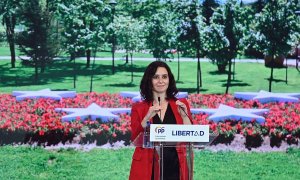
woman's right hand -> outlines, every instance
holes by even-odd
[[[162,108],[159,104],[154,104],[154,105],[150,107],[148,111],[141,124],[142,124],[143,127],[147,127],[146,126],[147,121],[148,121],[158,113]]]

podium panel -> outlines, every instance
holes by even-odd
[[[199,148],[203,149],[204,147],[209,145],[217,136],[217,134],[209,134],[209,141],[205,142],[160,142],[156,141],[156,142],[150,141],[150,132],[141,132],[137,137],[137,138],[131,143],[137,147],[138,151],[142,151],[147,152],[148,156],[148,161],[151,166],[147,166],[148,169],[144,170],[151,173],[151,179],[158,180],[162,180],[168,178],[173,175],[179,177],[184,180],[193,180],[194,151],[193,153],[194,148],[200,149]]]

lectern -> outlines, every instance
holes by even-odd
[[[183,179],[192,180],[193,178],[193,172],[194,158],[193,152],[194,148],[201,149],[210,144],[217,136],[217,134],[209,133],[209,125],[181,125],[155,124],[151,124],[150,129],[150,133],[146,133],[144,132],[140,133],[132,144],[138,147],[141,147],[145,150],[153,149],[148,152],[151,152],[153,160],[152,173],[152,177],[156,180],[162,180],[167,176],[164,173],[165,168],[164,163],[164,151],[167,148],[175,148],[177,152],[179,161],[179,169],[180,175]]]

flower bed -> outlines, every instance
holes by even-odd
[[[67,114],[55,112],[55,108],[84,108],[94,102],[102,107],[121,108],[130,108],[132,104],[131,100],[120,96],[116,94],[102,93],[85,93],[78,94],[76,98],[65,99],[58,101],[48,99],[28,100],[17,102],[15,98],[7,94],[0,94],[0,145],[20,143],[19,144],[27,143],[30,144],[36,143],[39,145],[54,145],[60,142],[65,143],[67,142],[90,143],[96,142],[98,146],[110,142],[115,142],[119,140],[124,140],[126,145],[130,143],[130,115],[121,113],[119,122],[102,123],[100,118],[95,121],[88,119],[82,121],[78,118],[77,120],[70,122],[62,122],[61,117]],[[245,136],[246,140],[245,146],[248,148],[257,147],[261,145],[264,136],[270,136],[270,146],[280,146],[281,142],[285,141],[290,144],[298,144],[300,136],[300,103],[275,103],[261,104],[256,101],[244,101],[236,99],[230,95],[207,95],[191,94],[188,99],[192,108],[217,108],[220,103],[228,105],[237,108],[265,108],[270,109],[270,112],[264,115],[267,121],[263,124],[259,124],[254,120],[249,123],[238,121],[228,120],[217,123],[208,120],[208,114],[203,114],[193,115],[194,124],[209,124],[212,131],[216,131],[221,135],[215,140],[214,144],[223,143],[230,144],[233,138],[237,134],[241,134]]]
[[[265,119],[265,123],[259,124],[253,119],[250,123],[239,121],[234,121],[229,119],[222,122],[216,123],[207,120],[208,115],[204,114],[196,115],[194,117],[194,124],[210,124],[210,128],[214,131],[219,132],[220,136],[223,140],[218,142],[218,138],[216,139],[217,143],[228,143],[229,145],[235,134],[241,134],[245,136],[246,140],[245,146],[249,149],[253,147],[259,147],[263,141],[264,136],[270,136],[270,146],[275,146],[279,147],[282,140],[287,141],[288,144],[298,144],[300,136],[300,103],[274,103],[262,104],[257,101],[250,100],[250,101],[239,100],[230,95],[204,95],[194,94],[189,96],[191,106],[197,108],[203,108],[203,106],[209,108],[217,108],[220,103],[228,105],[237,108],[255,108],[264,109],[262,108],[270,109],[270,111],[264,115]]]

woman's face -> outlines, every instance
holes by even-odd
[[[162,67],[158,67],[154,76],[152,77],[152,81],[153,91],[157,93],[165,93],[167,91],[169,84],[169,78],[168,73],[166,69],[167,68]]]

